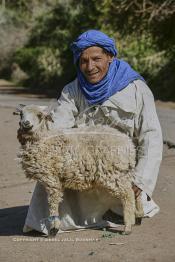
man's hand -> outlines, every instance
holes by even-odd
[[[133,184],[132,188],[135,194],[135,198],[137,198],[140,194],[142,191],[142,190],[135,185]]]

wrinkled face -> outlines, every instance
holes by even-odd
[[[104,78],[108,71],[109,65],[112,61],[113,60],[113,56],[105,52],[101,47],[93,46],[84,50],[81,55],[79,61],[79,67],[81,71],[86,79],[86,80],[92,84],[95,84],[102,80]]]

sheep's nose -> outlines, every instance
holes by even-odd
[[[25,128],[30,128],[31,126],[30,121],[27,120],[22,122],[22,126]]]
[[[31,123],[27,120],[23,122],[25,126],[26,125],[29,125]]]

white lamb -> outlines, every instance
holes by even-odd
[[[81,191],[96,188],[103,188],[112,195],[121,200],[123,205],[124,223],[125,225],[124,234],[131,234],[132,225],[135,224],[135,217],[142,217],[143,213],[141,202],[139,198],[135,202],[135,197],[132,186],[134,175],[136,152],[135,148],[131,140],[127,135],[107,126],[84,127],[80,128],[62,129],[55,131],[49,129],[50,121],[52,121],[52,117],[41,110],[41,107],[30,105],[19,109],[21,117],[20,122],[20,127],[18,132],[22,146],[22,150],[19,154],[23,168],[27,177],[38,181],[44,185],[48,196],[48,201],[50,216],[48,219],[50,226],[49,235],[55,236],[59,228],[59,222],[58,205],[62,200],[64,189],[67,188]]]

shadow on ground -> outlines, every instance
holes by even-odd
[[[8,208],[0,209],[0,236],[12,236],[16,235],[20,236],[25,235],[30,235],[34,236],[43,234],[34,230],[28,233],[23,233],[22,229],[23,229],[24,224],[28,209],[29,206],[27,204],[26,206],[22,206],[12,207]],[[122,225],[123,225],[123,219],[122,217],[115,214],[111,211],[110,210],[106,212],[103,218],[114,223],[116,223]],[[109,230],[108,228],[108,231],[113,232],[120,232],[121,234],[121,230],[117,231],[116,229],[112,230],[113,229]]]
[[[24,224],[28,209],[28,205],[24,206],[20,206],[7,208],[1,209],[0,210],[0,236],[8,236],[19,235],[23,235],[22,229]]]
[[[57,90],[48,90],[50,89],[42,90],[36,89],[36,90],[24,88],[12,88],[4,89],[0,88],[0,94],[4,94],[17,95],[35,95],[39,97],[50,98],[54,98],[58,97],[58,94]]]
[[[36,95],[37,97],[50,98],[55,98],[59,96],[60,96],[60,94],[61,90],[50,88],[42,88],[44,89],[39,88],[35,88],[23,87],[17,86],[14,84],[8,81],[1,79],[0,80],[0,94],[21,95],[26,95],[24,96],[32,95]]]

